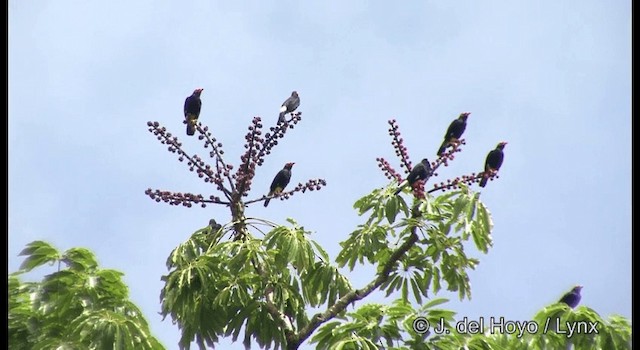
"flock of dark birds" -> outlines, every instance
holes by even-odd
[[[184,108],[184,112],[186,127],[186,134],[192,137],[195,133],[197,122],[201,111],[202,105],[201,95],[203,88],[196,88],[192,94],[185,99]],[[276,175],[271,183],[270,190],[264,202],[264,207],[267,207],[272,196],[280,194],[288,184],[291,178],[291,168],[295,163],[291,162],[286,164]],[[281,106],[278,119],[278,123],[286,123],[286,115],[291,114],[296,111],[300,104],[300,100],[297,91],[293,91],[290,97],[285,100]]]
[[[200,113],[202,105],[201,96],[203,89],[199,88],[194,90],[192,94],[185,99],[184,108],[187,135],[192,136],[195,134],[196,126]],[[458,118],[452,121],[447,129],[443,142],[437,152],[438,157],[443,155],[448,147],[458,145],[467,125],[467,119],[470,113],[462,113]],[[506,142],[500,142],[495,149],[491,150],[486,157],[484,169],[480,183],[480,187],[485,187],[490,176],[499,170],[503,162],[504,156],[503,152]],[[426,182],[432,174],[432,170],[429,161],[425,158],[415,166],[411,170],[406,180],[401,183],[395,192],[398,195],[406,185],[413,186],[416,182],[421,180]],[[286,186],[289,182],[291,177],[291,169],[294,163],[287,163],[275,176],[270,187],[268,197],[279,194]],[[278,123],[286,123],[286,115],[296,111],[300,104],[300,98],[297,91],[293,91],[291,95],[282,103],[278,119]],[[266,198],[264,205],[266,208],[271,198]]]
[[[201,96],[203,88],[197,88],[185,99],[184,108],[187,135],[194,136],[202,105]],[[462,136],[466,128],[469,113],[462,113],[459,117],[452,121],[446,131],[443,142],[437,152],[438,157],[442,157],[448,147],[459,145]],[[490,176],[498,172],[504,160],[504,148],[507,142],[499,142],[495,149],[489,152],[485,160],[484,170],[479,185],[481,187],[485,187]],[[430,162],[425,158],[414,166],[405,180],[399,185],[394,194],[399,194],[406,185],[413,186],[416,182],[421,180],[426,183],[432,174]],[[274,177],[268,194],[265,198],[264,207],[267,207],[272,197],[281,193],[291,180],[291,170],[294,163],[290,161]],[[279,112],[278,123],[286,123],[286,115],[295,112],[300,104],[300,98],[296,90],[282,104]],[[573,308],[577,306],[581,298],[580,292],[583,286],[576,286],[558,301],[564,303]]]
[[[468,117],[470,113],[461,113],[459,117],[452,121],[446,131],[443,142],[437,152],[438,157],[443,156],[449,146],[456,146],[460,144],[462,136],[466,128]],[[495,148],[489,152],[485,160],[484,170],[481,174],[480,187],[485,187],[489,178],[492,174],[497,173],[502,165],[504,158],[504,148],[507,142],[500,142]],[[396,195],[401,192],[403,188],[407,185],[413,186],[416,182],[422,180],[425,184],[432,174],[432,169],[428,159],[425,158],[412,168],[406,180],[401,183],[395,192]]]

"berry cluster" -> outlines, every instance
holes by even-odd
[[[418,198],[424,198],[425,194],[425,183],[429,177],[438,177],[437,169],[441,166],[447,167],[450,161],[455,160],[455,154],[462,151],[462,145],[466,145],[465,139],[461,139],[449,146],[445,152],[440,155],[436,160],[430,163],[430,176],[425,180],[419,180],[412,184],[414,196]],[[395,151],[396,156],[399,158],[401,167],[403,167],[405,174],[411,173],[412,168],[412,164],[409,158],[407,147],[403,143],[403,139],[401,135],[397,121],[394,118],[388,121],[390,126],[388,132],[392,139],[391,144]],[[490,180],[498,177],[496,172],[485,175],[483,172],[460,176],[453,179],[447,179],[445,182],[435,183],[432,189],[428,190],[427,193],[439,191],[444,191],[458,188],[460,184],[465,184],[469,186],[475,183],[479,183],[481,179],[485,176]],[[376,158],[378,166],[389,180],[394,180],[400,184],[404,178],[401,174],[392,167],[388,161],[381,157]],[[467,115],[470,113],[462,113]]]
[[[301,120],[301,112],[290,113],[291,119],[279,120],[275,126],[270,128],[269,132],[263,134],[263,125],[260,117],[253,118],[246,134],[244,147],[246,151],[240,156],[240,164],[233,174],[234,165],[225,163],[223,146],[201,122],[195,123],[195,128],[199,134],[198,139],[202,141],[205,149],[209,149],[209,155],[213,160],[213,164],[207,164],[198,154],[190,155],[184,151],[182,143],[163,126],[156,121],[147,123],[148,129],[161,143],[168,146],[168,151],[178,155],[178,160],[186,163],[190,171],[194,172],[207,183],[215,184],[218,191],[222,192],[226,200],[221,200],[219,196],[210,195],[207,200],[204,195],[147,189],[144,193],[157,202],[163,202],[173,205],[180,205],[191,208],[194,204],[205,208],[209,204],[220,204],[230,206],[234,208],[242,208],[248,204],[264,200],[263,195],[253,200],[242,202],[242,198],[248,196],[251,189],[252,181],[255,176],[256,168],[264,163],[264,159],[285,135],[288,129],[293,129]],[[320,190],[327,182],[323,179],[313,179],[304,184],[300,184],[292,190],[278,195],[281,199],[287,199],[297,192]],[[232,216],[237,216],[235,211]]]

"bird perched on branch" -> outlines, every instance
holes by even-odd
[[[482,178],[480,182],[480,187],[485,187],[488,180],[490,176],[497,172],[500,168],[503,162],[504,156],[503,150],[507,142],[500,142],[495,149],[491,150],[486,157],[484,171],[482,174]]]
[[[571,291],[567,292],[558,302],[567,304],[569,307],[574,308],[578,305],[581,299],[581,295],[580,293],[583,286],[578,285],[578,286],[573,287]]]
[[[408,176],[398,187],[394,194],[395,195],[401,192],[404,187],[408,184],[412,187],[418,180],[424,180],[426,184],[426,182],[432,173],[430,162],[426,158],[413,167]]]
[[[280,122],[284,122],[285,120],[285,116],[287,113],[291,113],[293,112],[299,107],[300,103],[300,99],[298,94],[297,91],[293,91],[290,97],[286,99],[283,103],[281,107],[278,121]]]
[[[444,140],[437,153],[438,156],[441,156],[445,151],[448,146],[459,143],[460,139],[466,128],[466,123],[467,119],[470,114],[469,112],[460,113],[459,117],[451,122],[444,137]]]
[[[217,223],[215,219],[210,219],[209,224],[210,229],[211,227],[211,233],[217,233],[222,227],[222,225],[218,223]]]
[[[196,125],[201,109],[202,103],[200,97],[203,90],[202,88],[196,88],[192,94],[185,99],[184,108],[184,112],[185,118],[187,125],[186,133],[190,136],[194,135],[196,129]]]
[[[270,189],[268,196],[271,196],[275,194],[279,194],[282,192],[289,182],[291,177],[291,170],[294,163],[290,162],[285,164],[284,168],[279,171],[274,178],[271,184]],[[264,207],[267,207],[269,203],[271,198],[267,198],[264,203]]]

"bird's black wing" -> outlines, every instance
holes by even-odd
[[[277,188],[284,189],[289,182],[291,177],[291,172],[287,169],[282,169],[277,173],[272,182],[270,188],[270,192],[274,192]]]
[[[184,110],[185,115],[190,114],[195,116],[199,116],[201,109],[202,102],[201,99],[196,96],[190,95],[192,96],[187,97],[185,101]]]
[[[416,181],[420,179],[424,179],[426,176],[426,170],[424,165],[421,161],[413,168],[407,178],[408,184],[413,185]]]
[[[448,141],[453,137],[454,137],[459,124],[460,124],[460,120],[458,119],[454,119],[450,124],[445,135],[445,140],[449,140]]]
[[[444,139],[437,153],[438,156],[441,156],[445,151],[454,137],[457,139],[460,138],[466,126],[465,122],[459,119],[454,119],[450,124],[445,135]]]
[[[502,150],[498,149],[494,149],[488,154],[486,162],[485,170],[493,169],[494,170],[499,170],[503,162],[504,155]],[[486,168],[489,167],[489,169]]]
[[[466,121],[465,121],[461,119],[457,119],[453,122],[455,123],[454,127],[452,131],[452,136],[456,138],[456,139],[460,139],[466,128]]]

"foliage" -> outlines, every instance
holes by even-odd
[[[245,207],[267,199],[264,195],[247,201],[255,171],[281,138],[301,120],[299,112],[288,121],[280,121],[262,138],[262,119],[255,117],[245,138],[245,152],[235,175],[229,172],[233,167],[222,158],[221,145],[201,122],[196,127],[213,161],[211,165],[205,164],[198,155],[188,156],[179,140],[156,122],[148,122],[149,130],[182,161],[186,158],[190,170],[214,185],[226,200],[214,195],[207,196],[148,189],[146,194],[156,201],[185,206],[214,204],[228,206],[231,217],[230,223],[221,226],[215,222],[198,231],[172,251],[167,261],[168,274],[162,277],[166,284],[161,292],[162,314],[170,317],[181,329],[180,349],[189,349],[193,341],[202,349],[215,346],[221,337],[230,337],[234,341],[241,339],[247,349],[255,341],[261,348],[296,349],[307,340],[320,349],[546,349],[566,345],[570,340],[578,348],[608,347],[625,348],[630,342],[630,323],[616,316],[606,323],[593,310],[583,307],[573,311],[557,305],[546,308],[536,316],[536,323],[550,315],[562,321],[597,322],[599,333],[567,337],[559,326],[555,333],[529,330],[530,334],[496,333],[481,325],[474,334],[457,332],[454,312],[438,307],[448,300],[436,296],[443,288],[456,293],[460,299],[472,299],[468,271],[479,265],[479,260],[468,255],[465,249],[471,243],[478,252],[487,254],[492,245],[492,221],[490,212],[471,188],[483,177],[493,180],[499,177],[497,172],[464,175],[434,184],[432,189],[425,190],[427,180],[438,176],[437,169],[450,163],[466,143],[464,138],[451,143],[443,154],[430,164],[430,175],[406,187],[398,187],[404,177],[383,158],[377,158],[378,165],[391,183],[384,188],[374,190],[356,201],[353,208],[364,220],[341,243],[341,249],[332,264],[328,255],[301,225],[289,218],[286,226],[245,216]],[[396,154],[405,173],[412,171],[412,164],[395,120],[391,120],[389,131]],[[374,265],[376,273],[365,286],[353,286],[341,272],[345,267],[352,271],[365,264]],[[355,304],[377,290],[382,290],[391,301],[387,304]],[[286,200],[297,191],[320,189],[326,182],[321,179],[311,181],[279,196]],[[409,199],[395,192],[412,193]]]
[[[592,309],[586,306],[579,306],[575,310],[562,303],[555,303],[544,308],[536,314],[532,320],[517,321],[494,318],[474,320],[483,323],[484,327],[480,328],[478,332],[472,332],[460,333],[454,328],[449,329],[450,334],[437,335],[429,339],[430,349],[456,349],[460,348],[477,349],[503,349],[524,350],[569,349],[572,344],[574,349],[631,349],[631,323],[623,317],[615,315],[606,320],[602,318]]]
[[[94,254],[86,248],[72,248],[61,254],[53,247],[44,241],[33,241],[19,254],[26,257],[19,270],[9,275],[8,282],[9,305],[8,316],[8,349],[164,349],[159,341],[150,334],[149,327],[139,308],[128,299],[128,289],[122,280],[122,273],[116,270],[99,268]],[[57,271],[44,276],[42,280],[37,282],[21,282],[21,275],[47,264],[57,265]]]

